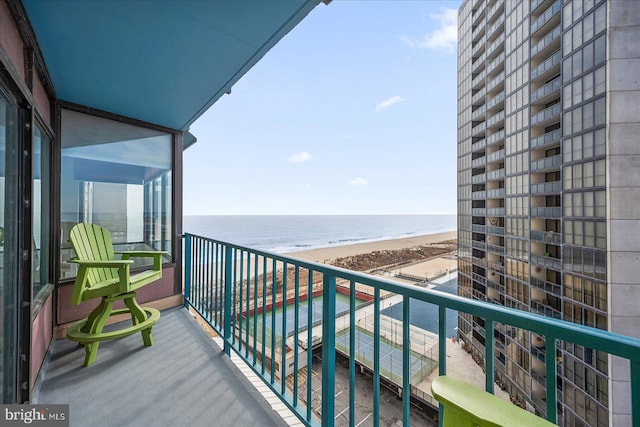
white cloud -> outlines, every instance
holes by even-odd
[[[288,158],[287,159],[288,162],[293,163],[301,163],[310,160],[312,157],[310,153],[306,152],[302,152],[294,154]]]
[[[428,49],[441,50],[450,53],[454,53],[457,45],[457,20],[458,10],[449,8],[441,8],[441,14],[429,14],[430,18],[440,21],[440,27],[425,35],[420,39],[413,39],[403,35],[400,39],[411,47],[424,48]]]
[[[382,110],[387,108],[396,103],[406,101],[407,99],[400,96],[395,96],[380,102],[376,105],[375,110],[377,112],[382,111]]]
[[[357,177],[351,181],[349,181],[349,185],[356,187],[367,185],[368,183],[366,180],[360,177]]]

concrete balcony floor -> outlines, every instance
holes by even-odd
[[[264,388],[254,386],[214,340],[207,335],[188,312],[181,307],[162,311],[160,320],[153,329],[154,346],[143,347],[140,333],[118,340],[101,343],[96,363],[89,367],[82,367],[85,349],[66,339],[55,340],[52,344],[44,369],[44,373],[33,403],[70,404],[70,426],[246,426],[265,425],[284,426],[288,424],[266,399],[274,400],[263,393]]]

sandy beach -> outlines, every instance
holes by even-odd
[[[286,254],[294,257],[306,259],[318,262],[325,262],[339,258],[352,256],[369,253],[377,251],[392,250],[397,250],[432,244],[449,240],[457,239],[457,231],[448,232],[394,239],[360,243],[301,251]]]

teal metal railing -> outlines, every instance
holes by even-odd
[[[424,392],[415,388],[416,370],[412,371],[411,360],[413,354],[410,321],[410,300],[420,300],[438,306],[439,329],[436,364],[440,375],[446,374],[446,316],[447,310],[455,310],[484,319],[485,330],[492,331],[498,326],[507,325],[533,332],[546,338],[541,356],[545,361],[546,403],[547,420],[557,422],[557,369],[556,350],[560,342],[572,343],[630,360],[630,389],[633,426],[640,426],[640,340],[634,338],[480,301],[400,283],[378,277],[295,258],[265,252],[189,234],[184,234],[185,273],[184,284],[185,306],[193,308],[223,337],[226,355],[234,350],[306,425],[333,426],[335,421],[335,400],[336,336],[348,335],[338,350],[356,356],[349,358],[349,425],[356,425],[355,392],[357,365],[364,365],[357,355],[356,334],[361,327],[357,312],[356,297],[364,294],[365,286],[372,297],[373,323],[369,334],[372,340],[373,353],[370,365],[373,381],[373,425],[380,425],[380,384],[386,368],[381,365],[381,345],[389,345],[389,339],[382,336],[381,303],[386,294],[400,295],[402,303],[402,330],[397,343],[402,355],[400,382],[402,397],[403,425],[409,425],[411,395]],[[485,345],[485,387],[488,392],[494,393],[494,349],[501,346],[491,334]],[[313,366],[313,352],[308,350],[320,345],[322,358],[321,380],[317,380],[309,367]],[[336,320],[337,304],[337,293],[348,293],[347,314]],[[321,398],[314,396],[319,386]]]

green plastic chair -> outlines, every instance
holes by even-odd
[[[78,305],[85,301],[96,298],[101,298],[100,303],[88,316],[68,329],[66,337],[85,346],[85,357],[83,366],[89,366],[95,362],[100,342],[120,338],[141,331],[144,346],[153,346],[152,327],[160,319],[160,312],[153,308],[140,306],[136,300],[136,290],[161,278],[162,274],[162,255],[166,253],[162,251],[114,251],[110,232],[97,224],[79,223],[69,231],[69,240],[77,257],[68,261],[79,265],[71,300],[71,304]],[[131,326],[107,332],[102,332],[108,317],[124,313],[131,313]],[[132,257],[153,257],[153,268],[134,275],[130,275],[130,268],[133,263]],[[113,303],[121,299],[127,308],[113,310]],[[121,255],[120,259],[116,259],[116,254]]]
[[[433,396],[443,405],[443,415],[442,426],[447,427],[549,427],[556,425],[540,417],[495,396],[462,380],[447,376],[438,376],[432,383],[431,388]]]

